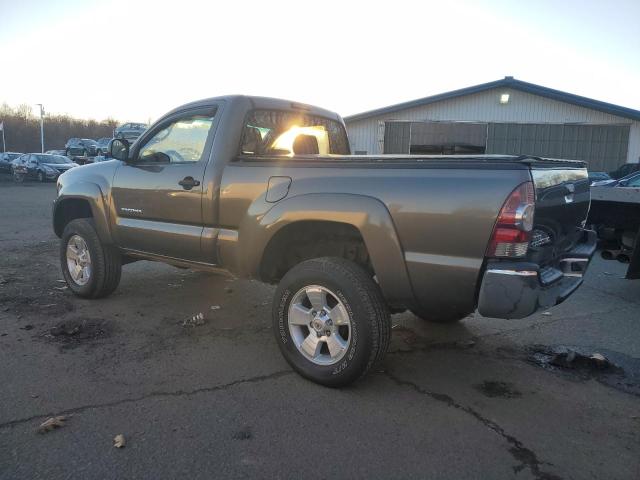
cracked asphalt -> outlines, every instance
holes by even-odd
[[[323,388],[296,376],[280,356],[270,328],[270,304],[273,287],[141,261],[124,267],[120,288],[108,299],[92,301],[75,298],[64,287],[58,264],[58,243],[50,228],[50,204],[56,192],[53,184],[14,185],[0,179],[0,436],[0,479],[137,478],[395,478],[640,479],[640,281],[623,281],[625,265],[594,259],[584,286],[565,303],[544,314],[517,321],[486,319],[476,314],[453,326],[429,325],[407,313],[395,315],[391,350],[383,363],[357,384],[341,390]],[[537,347],[560,345],[603,353],[623,370],[615,373],[574,371],[540,365],[530,353]],[[66,426],[44,434],[37,433],[38,425],[53,415],[67,415]],[[201,312],[205,315],[203,325],[183,326],[184,321]],[[123,433],[128,443],[121,450],[113,447],[113,436]]]

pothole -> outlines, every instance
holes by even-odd
[[[584,380],[595,379],[604,384],[625,392],[640,396],[640,359],[634,358],[627,355],[605,349],[595,349],[584,347],[559,345],[555,346],[533,345],[528,348],[528,361],[547,370],[569,374]]]

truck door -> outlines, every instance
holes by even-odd
[[[117,243],[123,248],[187,260],[204,261],[200,245],[203,228],[202,201],[205,169],[209,160],[215,127],[217,106],[208,107],[184,110],[170,116],[147,132],[133,147],[129,161],[119,166],[114,177],[112,193],[114,217],[112,221]]]

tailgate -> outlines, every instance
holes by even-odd
[[[590,205],[590,189],[587,170],[584,165],[579,163],[575,166],[563,166],[540,164],[531,164],[531,171],[536,193],[536,205],[534,219],[534,224],[528,256],[530,260],[541,266],[556,266],[560,258],[573,249],[584,236],[584,229]]]

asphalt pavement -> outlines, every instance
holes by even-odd
[[[640,281],[623,280],[625,265],[595,258],[581,289],[562,305],[524,320],[491,320],[475,314],[454,326],[428,324],[408,313],[394,315],[391,351],[374,372],[347,389],[327,389],[298,377],[280,356],[270,325],[272,286],[144,262],[126,265],[119,289],[109,298],[94,301],[75,298],[64,286],[58,260],[58,242],[49,223],[56,185],[0,181],[0,479],[173,478],[264,478],[631,479],[640,479]],[[570,369],[552,361],[560,353],[602,354],[611,363],[600,367],[588,363]],[[38,434],[39,425],[52,416],[66,416],[63,427]],[[126,446],[114,449],[113,438],[124,434]],[[188,321],[202,312],[203,322]]]

